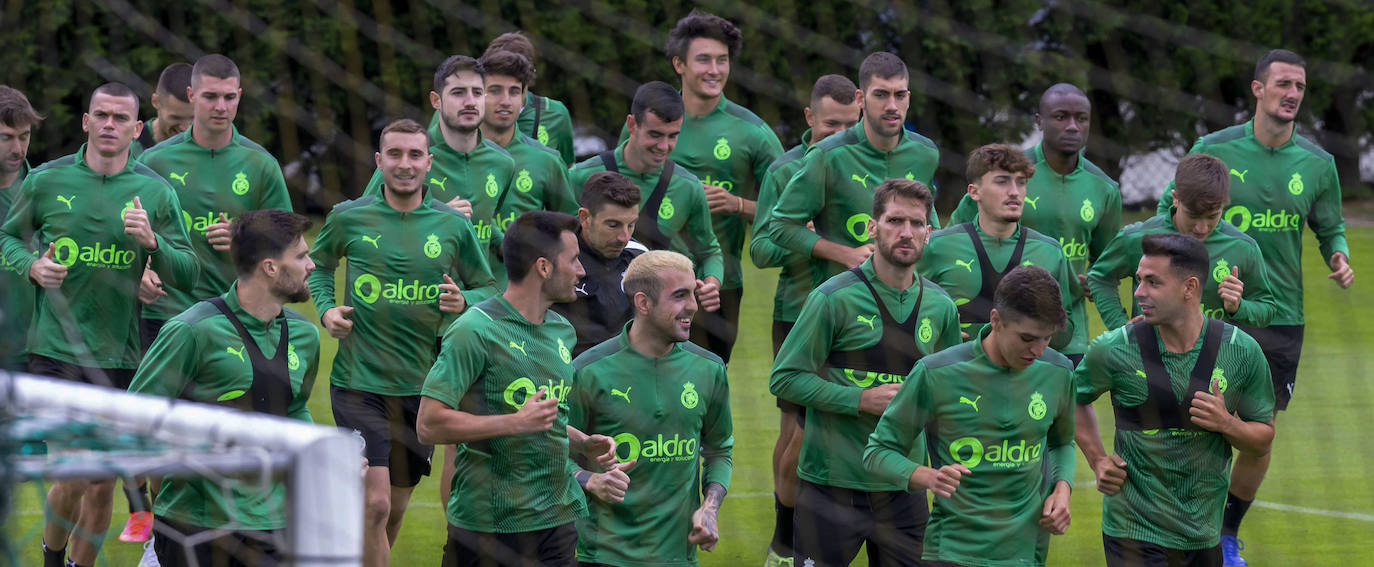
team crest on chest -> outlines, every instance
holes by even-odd
[[[693,409],[699,404],[699,397],[692,382],[685,383],[680,397],[680,401],[684,408]]]

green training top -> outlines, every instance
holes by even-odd
[[[774,243],[764,229],[783,189],[791,178],[802,166],[802,160],[808,148],[810,129],[802,135],[803,142],[784,153],[770,165],[759,192],[752,238],[749,245],[750,258],[757,268],[781,267],[774,297],[773,317],[774,321],[796,322],[808,294],[823,282],[817,278],[822,269],[813,260],[809,254],[800,254]]]
[[[1225,221],[1221,221],[1204,241],[1213,268],[1203,280],[1202,310],[1208,317],[1227,320],[1254,327],[1267,327],[1277,309],[1261,252],[1254,240]],[[1088,284],[1093,293],[1098,311],[1107,329],[1114,329],[1126,324],[1129,319],[1122,305],[1118,290],[1119,281],[1130,276],[1133,290],[1139,283],[1134,277],[1142,255],[1142,238],[1149,234],[1178,233],[1170,212],[1127,226],[1095,261],[1089,274]],[[1234,268],[1239,268],[1239,277],[1244,284],[1242,299],[1235,314],[1227,315],[1217,289],[1220,283]],[[1138,306],[1133,306],[1132,313],[1138,313]]]
[[[5,255],[0,255],[0,370],[23,371],[27,370],[27,357],[25,353],[25,344],[32,317],[36,287],[26,271],[21,272],[16,264],[11,264]],[[9,187],[0,188],[0,213],[7,214],[13,205],[15,195],[31,168],[26,161],[21,167],[17,177]]]
[[[416,210],[404,213],[394,210],[383,197],[368,196],[338,204],[328,216],[310,254],[318,266],[307,278],[318,313],[336,307],[335,268],[346,258],[343,304],[354,307],[352,332],[340,342],[329,378],[334,386],[391,396],[418,396],[436,354],[433,345],[457,316],[439,312],[439,285],[444,283],[442,276],[447,273],[463,291],[469,306],[495,295],[495,283],[470,223],[461,213],[436,200],[428,199]]]
[[[515,176],[497,212],[498,228],[503,231],[520,215],[531,210],[546,210],[566,213],[575,215],[579,207],[580,186],[575,193],[568,182],[567,167],[556,151],[539,143],[529,136],[517,131],[508,145],[504,147],[514,160]]]
[[[547,432],[494,438],[457,445],[447,516],[449,524],[472,531],[506,533],[535,531],[569,523],[586,513],[583,494],[574,477],[566,429],[568,402],[573,391],[574,375],[570,348],[576,343],[573,327],[555,311],[547,310],[543,324],[530,324],[504,297],[497,295],[467,309],[445,333],[439,357],[426,378],[422,394],[458,410],[480,416],[516,413],[541,387],[560,401],[558,416]]]
[[[873,475],[904,487],[919,463],[908,459],[922,431],[935,437],[927,440],[931,468],[960,463],[970,470],[950,499],[935,497],[925,536],[923,558],[976,567],[1044,565],[1035,558],[1044,500],[1058,481],[1072,482],[1075,467],[1072,362],[1048,347],[1034,364],[1017,372],[991,363],[980,341],[991,329],[985,325],[977,338],[927,357],[920,361],[890,404],[869,440],[864,457],[865,466]],[[1046,479],[1046,460],[1053,475]]]
[[[1230,479],[1231,447],[1220,433],[1179,429],[1135,431],[1117,429],[1112,447],[1127,462],[1127,479],[1120,493],[1103,498],[1102,532],[1113,537],[1136,539],[1175,549],[1201,549],[1217,545]],[[1139,347],[1129,326],[1107,332],[1095,339],[1075,375],[1077,404],[1090,404],[1103,393],[1110,391],[1112,404],[1134,408],[1146,400],[1148,386],[1143,374]],[[1268,422],[1273,418],[1274,396],[1268,365],[1262,350],[1250,336],[1227,323],[1224,329],[1213,377],[1218,380],[1228,410],[1246,421]],[[1187,353],[1173,353],[1161,347],[1160,351],[1176,396],[1182,396],[1188,387],[1189,376],[1199,356],[1205,334],[1200,332],[1197,341]]]
[[[164,286],[167,296],[144,308],[143,318],[165,320],[183,311],[197,301],[222,294],[237,276],[228,251],[216,251],[206,237],[208,227],[218,222],[221,212],[232,221],[244,211],[266,209],[292,210],[292,204],[279,164],[264,148],[238,133],[236,128],[228,145],[217,149],[209,149],[197,144],[192,135],[193,127],[145,151],[138,160],[166,179],[177,194],[192,247],[201,265],[200,276],[193,287]]]
[[[254,379],[252,365],[241,338],[231,321],[210,303],[202,301],[167,322],[148,351],[130,387],[131,392],[214,404],[224,396],[250,391]],[[285,484],[274,480],[264,492],[258,482],[248,479],[218,483],[205,479],[165,478],[155,499],[154,514],[198,527],[267,530],[284,528],[286,511]],[[221,296],[232,313],[238,317],[265,357],[275,358],[283,325],[287,325],[288,337],[287,365],[293,397],[287,408],[287,417],[308,422],[313,421],[307,405],[318,371],[320,351],[319,330],[309,321],[288,307],[271,321],[262,321],[245,311],[236,295],[237,283],[231,283],[229,290]]]
[[[863,451],[880,417],[859,412],[860,396],[865,389],[904,381],[908,367],[889,374],[832,366],[826,363],[832,351],[856,351],[878,347],[885,331],[872,291],[851,271],[845,271],[824,283],[810,294],[797,323],[778,352],[771,375],[770,390],[775,396],[807,407],[806,426],[797,472],[800,479],[816,484],[866,491],[905,491],[907,483],[873,476],[863,468]],[[894,319],[907,322],[919,294],[922,298],[913,349],[922,357],[962,343],[955,305],[939,286],[921,277],[917,280],[925,292],[915,286],[898,291],[879,280],[869,258],[860,267]],[[907,458],[917,462],[925,462],[925,445],[916,442]]]
[[[873,190],[887,178],[904,178],[922,181],[934,191],[933,178],[939,159],[939,153],[934,141],[906,130],[902,139],[892,151],[880,151],[868,142],[862,120],[853,127],[830,136],[807,150],[801,168],[788,182],[771,214],[771,219],[762,231],[774,243],[810,257],[816,242],[822,238],[851,248],[868,244],[867,224],[873,210]],[[818,262],[819,277],[829,278],[848,268],[832,262]],[[931,211],[931,224],[938,227],[938,215]],[[806,224],[814,220],[815,231],[808,230]]]
[[[37,287],[27,346],[27,352],[82,366],[127,369],[137,368],[140,358],[138,289],[147,259],[167,285],[189,287],[201,270],[190,245],[176,194],[162,177],[138,162],[130,159],[122,170],[110,176],[97,173],[84,162],[85,143],[76,153],[47,163],[32,171],[25,179],[0,230],[0,245],[11,268],[27,277],[31,265],[39,258],[32,252],[46,253],[50,244],[55,244],[54,260],[69,269],[58,292]],[[159,247],[151,254],[124,230],[123,211],[132,207],[135,196],[147,212]]]
[[[573,136],[574,132],[569,111],[564,103],[547,97],[541,97],[543,104],[537,132],[534,126],[536,110],[533,97],[538,96],[526,90],[523,109],[517,119],[517,129],[523,134],[556,151],[564,163],[571,163],[575,160]],[[439,115],[436,111],[432,116],[428,131],[432,140],[442,140],[439,122]]]
[[[1206,153],[1222,159],[1231,170],[1230,202],[1221,217],[1255,240],[1264,252],[1278,310],[1270,325],[1303,325],[1302,228],[1304,224],[1311,227],[1318,240],[1322,256],[1326,263],[1336,251],[1349,255],[1341,206],[1341,188],[1333,157],[1315,144],[1295,131],[1287,144],[1275,149],[1262,145],[1254,135],[1252,121],[1206,135],[1195,143],[1189,153]],[[1160,198],[1158,214],[1168,214],[1172,204],[1172,182]]]
[[[721,250],[711,223],[709,209],[700,181],[683,167],[676,167],[658,211],[658,227],[671,240],[669,248],[692,259],[699,279],[714,276],[724,282],[723,260]],[[626,145],[622,144],[613,152],[620,173],[636,184],[641,189],[641,207],[650,197],[659,180],[660,169],[651,173],[642,174],[631,169],[625,164],[623,152]],[[569,174],[572,187],[583,187],[590,175],[606,170],[600,157],[594,156],[575,165]]]
[[[484,137],[475,149],[468,153],[457,152],[440,137],[433,137],[434,145],[430,146],[433,162],[426,181],[429,197],[447,203],[456,198],[471,201],[473,211],[470,219],[481,246],[487,250],[489,265],[500,289],[505,289],[506,275],[498,253],[503,232],[496,225],[496,213],[514,177],[514,161],[509,152]],[[376,169],[363,194],[380,197],[384,179],[380,170]]]
[[[733,434],[726,367],[719,357],[691,343],[678,343],[663,357],[648,357],[630,346],[628,332],[633,322],[627,323],[621,333],[583,353],[574,362],[576,377],[569,424],[585,433],[607,435],[616,440],[619,461],[639,460],[628,472],[631,484],[622,503],[615,504],[588,498],[589,515],[579,521],[578,561],[628,567],[646,565],[646,558],[661,566],[697,566],[697,549],[687,541],[693,514],[700,506],[702,491],[712,482],[729,490],[732,467]]]
[[[1066,311],[1067,324],[1050,345],[1065,354],[1082,354],[1087,348],[1087,319],[1078,317],[1074,311],[1083,309],[1083,305],[1075,300],[1075,291],[1079,287],[1057,242],[1021,224],[1009,238],[999,239],[984,233],[974,218],[973,225],[992,263],[991,269],[999,272],[1006,271],[1022,230],[1027,231],[1021,264],[1039,266],[1049,271],[1059,283],[1062,303]],[[962,225],[953,225],[932,234],[917,264],[917,271],[942,287],[953,299],[956,306],[965,304],[978,295],[982,285],[982,275],[972,240]],[[965,331],[972,335],[978,326],[963,322]]]

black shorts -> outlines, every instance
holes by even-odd
[[[774,320],[772,324],[772,332],[773,352],[775,360],[782,344],[791,330],[797,324],[794,322],[782,321]],[[776,402],[777,406],[784,414],[789,414],[797,416],[799,425],[803,425],[805,416],[805,407],[778,397]]]
[[[1182,550],[1169,548],[1156,544],[1139,540],[1114,537],[1103,534],[1104,551],[1108,567],[1223,567],[1223,558],[1220,545],[1202,549]]]
[[[208,531],[208,529],[175,522],[156,516],[154,526],[155,536],[153,540],[154,551],[162,567],[212,566],[217,567],[274,567],[283,563],[284,557],[275,543],[282,535],[276,531],[228,530],[210,540],[189,546],[182,544],[185,537]]]
[[[1302,348],[1305,325],[1273,326],[1260,328],[1240,327],[1255,340],[1264,351],[1269,367],[1275,395],[1275,411],[1282,411],[1286,409],[1292,397]]]
[[[146,354],[149,349],[168,320],[141,318],[139,328],[141,351]]]
[[[136,369],[112,369],[84,367],[36,354],[28,354],[28,372],[32,374],[57,378],[81,383],[114,388],[127,391],[136,372]]]
[[[743,293],[741,289],[720,289],[720,308],[712,312],[698,310],[691,329],[691,341],[715,354],[728,364],[731,358],[731,353],[737,338],[740,307]]]
[[[924,491],[915,494],[901,491],[868,492],[815,484],[800,480],[794,511],[794,565],[815,565],[819,566],[848,565],[857,555],[862,545],[866,545],[870,565],[876,567],[917,566],[921,564],[924,531],[929,515]]]
[[[570,522],[564,525],[528,532],[506,533],[474,532],[448,524],[448,536],[441,565],[445,567],[572,567],[577,565],[575,552],[577,539],[576,523]]]
[[[357,431],[365,441],[364,455],[368,460],[369,466],[388,467],[391,486],[407,488],[416,486],[422,477],[429,475],[434,447],[419,442],[416,427],[420,396],[388,396],[330,385],[331,407],[336,426]]]

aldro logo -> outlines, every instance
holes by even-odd
[[[872,219],[871,215],[864,213],[858,213],[849,217],[845,222],[846,230],[853,239],[859,242],[867,242],[870,238],[868,232],[868,222]]]
[[[1064,254],[1067,260],[1071,262],[1080,261],[1086,261],[1088,254],[1086,243],[1080,242],[1075,238],[1066,240],[1060,236],[1059,243]]]
[[[234,193],[241,196],[245,195],[250,191],[251,187],[249,180],[244,172],[240,171],[236,175],[231,184],[231,188]]]
[[[985,462],[994,467],[1011,468],[1041,462],[1043,446],[1038,443],[1028,445],[1026,440],[1002,440],[999,444],[985,445],[976,437],[963,437],[951,442],[948,449],[952,459],[972,470]]]
[[[440,294],[437,284],[423,284],[417,279],[407,282],[399,278],[394,282],[383,283],[379,278],[371,274],[362,274],[355,279],[353,285],[354,297],[363,302],[370,305],[375,303],[380,299],[385,299],[388,303],[400,305],[425,304],[436,302]]]
[[[728,159],[731,155],[731,150],[727,138],[723,137],[718,138],[712,152],[715,159],[723,161]]]
[[[493,173],[487,173],[486,180],[484,187],[484,191],[488,197],[495,197],[499,194],[500,188]]]
[[[183,219],[189,232],[207,233],[209,226],[219,223],[219,213],[214,211],[208,211],[203,215],[193,216],[187,211],[183,210]],[[225,212],[225,218],[232,222],[234,219]]]
[[[728,180],[714,178],[709,175],[704,176],[699,180],[705,185],[713,185],[718,186],[724,189],[728,192],[733,192],[734,186],[732,181]]]
[[[112,244],[107,244],[98,242],[92,245],[84,245],[69,237],[62,237],[54,242],[54,261],[68,267],[75,265],[78,261],[83,262],[87,267],[96,268],[128,269],[134,264],[137,254],[132,250],[121,249]]]
[[[1223,214],[1223,219],[1230,223],[1243,232],[1248,232],[1253,228],[1260,232],[1278,232],[1295,231],[1300,229],[1300,216],[1296,213],[1290,213],[1284,210],[1267,209],[1261,212],[1253,212],[1243,205],[1236,205],[1227,209]]]
[[[679,434],[675,433],[671,438],[665,438],[662,432],[643,440],[631,433],[625,432],[614,436],[617,458],[621,463],[643,458],[649,462],[660,463],[675,461],[695,461],[697,457],[698,439],[691,437],[685,439]]]
[[[546,379],[544,383],[536,385],[535,381],[527,377],[521,377],[511,382],[504,391],[503,398],[506,404],[517,411],[527,403],[532,400],[540,387],[546,388],[546,395],[557,399],[559,407],[567,408],[567,398],[571,388],[562,378],[556,384],[550,379]]]
[[[518,174],[515,183],[516,189],[523,193],[528,193],[533,188],[533,182],[530,173],[527,169],[521,169]]]
[[[843,369],[843,375],[853,384],[861,388],[867,388],[876,384],[884,385],[887,384],[903,384],[905,376],[896,374],[862,371],[864,370]]]
[[[423,247],[423,252],[425,256],[432,259],[437,258],[442,254],[443,249],[442,245],[438,240],[437,235],[432,233],[428,235]]]

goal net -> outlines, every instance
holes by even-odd
[[[36,483],[41,494],[52,481],[113,479],[188,477],[208,479],[228,492],[233,485],[261,485],[280,480],[286,483],[285,529],[268,536],[290,566],[360,566],[363,498],[359,439],[334,428],[184,401],[152,397],[35,376],[0,372],[0,525],[12,526],[10,514],[17,491],[31,489],[20,483]],[[42,529],[15,535],[8,527],[0,533],[0,565],[19,565],[19,546],[36,545]],[[155,537],[181,538],[187,544],[217,536],[213,530],[192,535],[168,532],[160,527]]]

